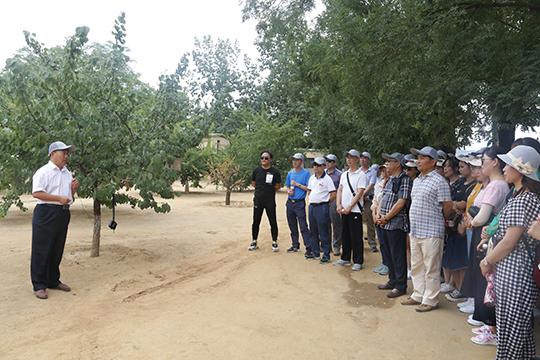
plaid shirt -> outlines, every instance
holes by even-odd
[[[398,199],[405,199],[409,202],[411,198],[412,182],[410,177],[405,174],[405,172],[401,172],[396,178],[390,178],[387,182],[382,194],[381,215],[385,215],[389,213],[394,205],[397,203]],[[407,232],[409,231],[409,224],[407,206],[404,206],[394,217],[393,216],[383,228],[387,230],[394,230],[398,229]]]
[[[445,220],[443,214],[443,206],[442,202],[451,201],[451,197],[450,188],[446,180],[434,170],[424,176],[418,176],[414,181],[411,196],[411,205],[409,214],[410,218],[411,236],[418,238],[422,238],[437,237],[444,238],[445,232]]]

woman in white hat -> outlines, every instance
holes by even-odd
[[[504,175],[506,182],[514,184],[516,191],[501,212],[499,219],[499,229],[492,239],[494,247],[479,265],[484,276],[495,270],[495,286],[498,350],[497,359],[532,359],[536,353],[532,321],[532,313],[538,293],[538,289],[533,278],[533,272],[535,261],[534,255],[539,242],[529,235],[526,231],[537,218],[540,211],[540,184],[537,172],[540,162],[540,156],[533,147],[526,146],[517,146],[506,154],[497,156],[506,163],[504,170]],[[478,250],[484,244],[480,243]]]

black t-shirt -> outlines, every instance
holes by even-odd
[[[462,178],[455,182],[456,185],[453,190],[451,185],[451,189],[452,199],[454,201],[467,201],[467,199],[471,193],[475,186],[477,182],[474,180],[467,184],[465,184],[465,180],[466,179]]]
[[[272,167],[268,169],[263,169],[261,165],[253,170],[252,177],[252,181],[255,181],[255,197],[274,197],[276,185],[281,183],[281,177],[280,172],[276,169]]]

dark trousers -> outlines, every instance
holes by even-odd
[[[407,287],[407,264],[406,259],[407,237],[407,232],[398,229],[394,230],[386,230],[382,228],[379,234],[382,236],[382,245],[385,251],[387,264],[389,271],[389,279],[388,283],[401,291],[406,291]]]
[[[382,260],[382,264],[386,266],[388,266],[387,263],[386,256],[382,241],[382,237],[381,232],[383,229],[381,226],[377,225],[376,226],[376,231],[378,240],[380,245],[380,249]]]
[[[39,204],[34,208],[32,223],[32,242],[31,265],[31,278],[33,285],[34,291],[50,288],[54,288],[60,284],[60,275],[59,266],[62,259],[70,217],[70,211],[59,206],[50,206],[43,204]]]
[[[319,256],[322,249],[324,259],[325,258],[330,258],[331,244],[331,240],[329,230],[330,221],[329,210],[329,204],[322,204],[317,206],[311,205],[309,207],[309,211],[310,235],[309,239],[312,250],[315,256]]]
[[[300,227],[300,231],[302,235],[303,241],[306,248],[310,247],[309,235],[310,236],[306,217],[305,200],[298,200],[293,203],[289,198],[286,203],[286,213],[291,236],[292,242],[292,246],[300,248],[299,239],[298,224]]]
[[[341,259],[345,261],[351,261],[351,254],[352,256],[352,260],[354,264],[363,264],[364,256],[363,225],[361,213],[351,213],[347,215],[342,215],[342,252]]]
[[[254,197],[253,201],[254,203],[253,213],[252,236],[253,241],[258,239],[260,223],[262,218],[263,211],[265,210],[270,224],[271,229],[271,233],[273,241],[277,241],[278,235],[278,229],[276,215],[276,206],[275,197],[270,197],[266,198],[262,197]]]

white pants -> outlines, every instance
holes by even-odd
[[[410,236],[411,260],[411,272],[413,287],[414,289],[411,298],[426,305],[435,306],[438,304],[438,295],[440,291],[440,273],[443,251],[444,242],[442,238],[437,237],[423,238],[418,238]]]

